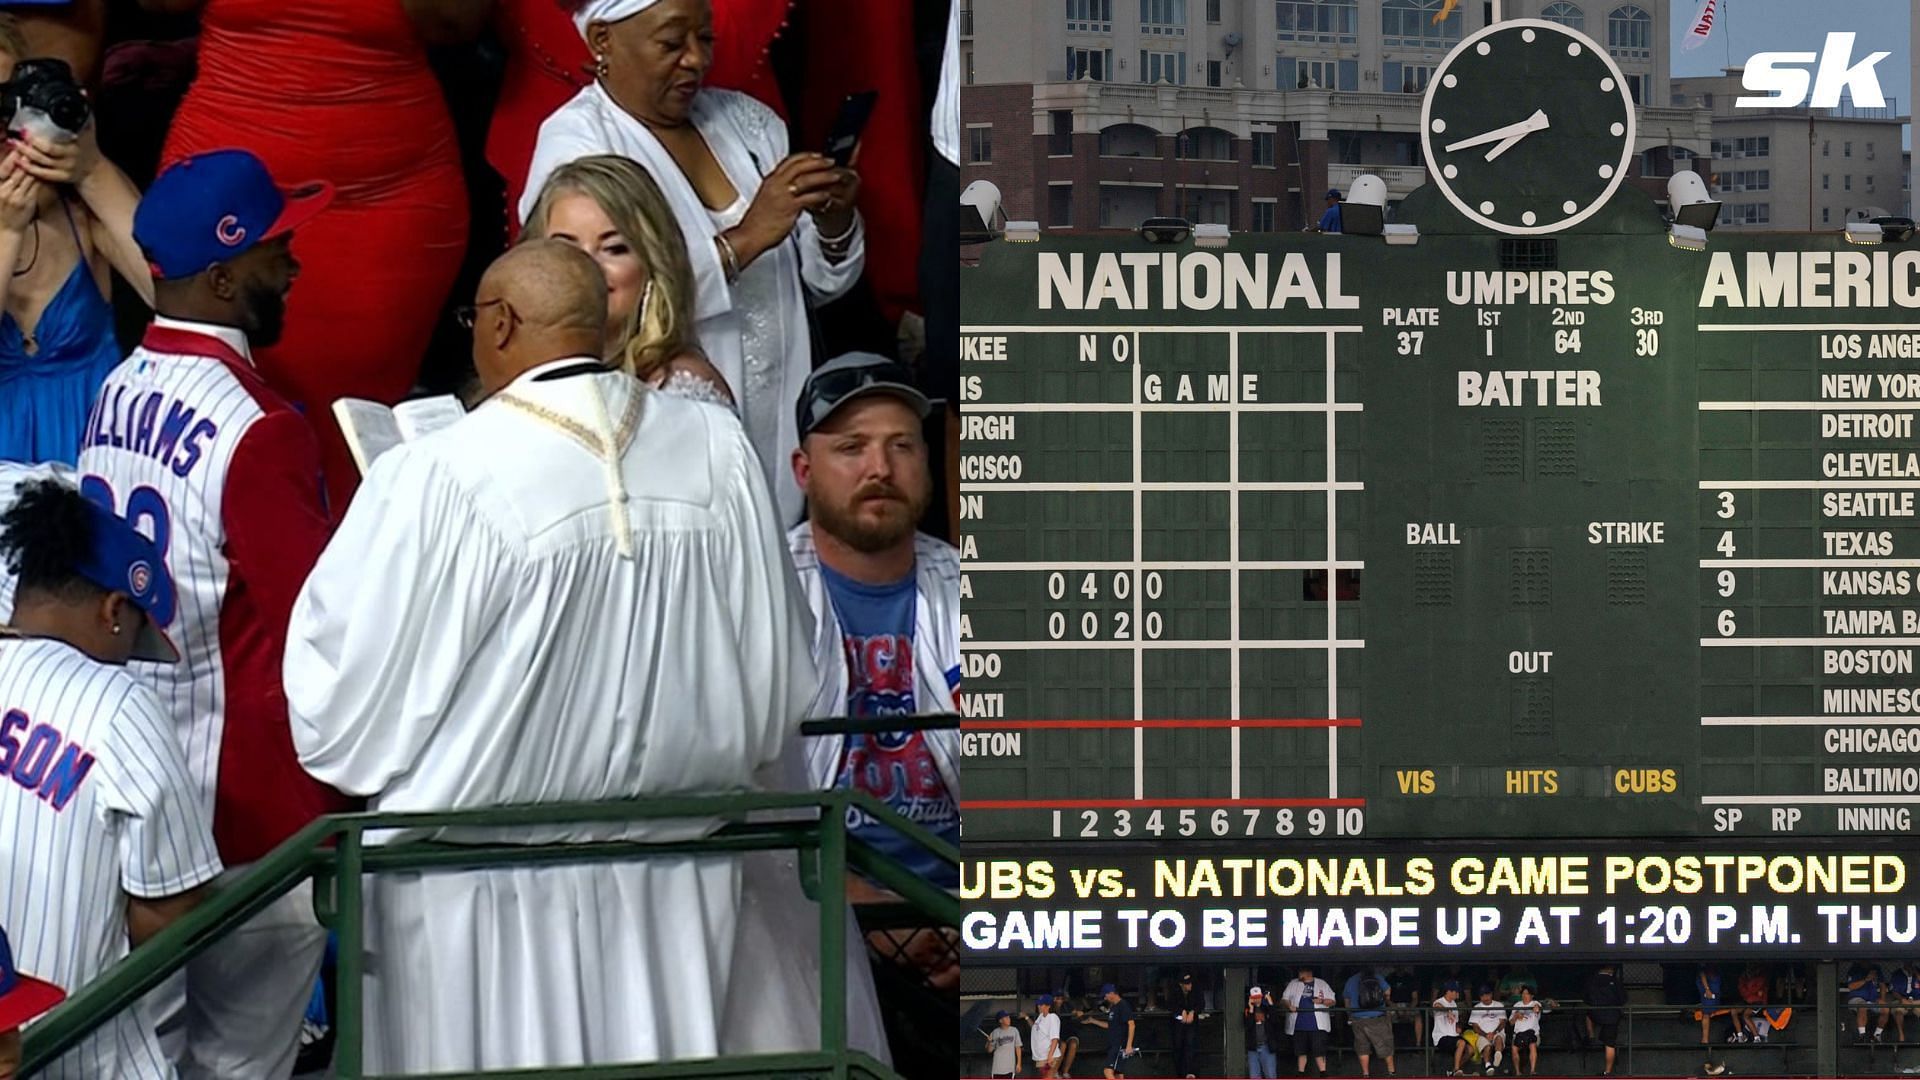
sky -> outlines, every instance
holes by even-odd
[[[1682,49],[1681,42],[1701,6],[1701,0],[1672,0],[1672,74],[1676,76],[1717,74],[1722,67],[1742,65],[1751,54],[1763,51],[1820,52],[1828,31],[1857,31],[1853,58],[1856,62],[1872,51],[1891,51],[1892,55],[1877,66],[1883,92],[1904,116],[1913,113],[1910,91],[1913,71],[1909,29],[1913,6],[1908,0],[1720,0],[1718,21],[1707,44],[1689,52]],[[1910,146],[1910,124],[1906,143]]]

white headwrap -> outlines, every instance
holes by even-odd
[[[597,21],[611,23],[633,16],[653,6],[659,0],[587,0],[572,18],[579,33],[584,37],[590,23]]]

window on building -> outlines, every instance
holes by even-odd
[[[1727,203],[1723,204],[1720,225],[1759,225],[1770,224],[1770,203]]]
[[[1870,141],[1865,144],[1865,158],[1868,160],[1875,160],[1875,150],[1873,142]]]
[[[1568,26],[1577,30],[1584,31],[1584,12],[1574,4],[1562,1],[1547,4],[1541,16],[1544,20]]]
[[[1358,60],[1297,60],[1287,57],[1279,57],[1276,62],[1276,86],[1280,89],[1331,89],[1354,91],[1358,89]]]
[[[1830,174],[1822,174],[1821,181],[1821,190],[1830,190]]]
[[[1830,224],[1830,208],[1823,207],[1821,210],[1821,220],[1822,224]]]
[[[964,85],[973,85],[975,81],[974,52],[969,48],[963,51]]]
[[[1072,195],[1072,184],[1056,184],[1049,186],[1048,193],[1049,219],[1047,224],[1051,227],[1067,227],[1071,225]]]
[[[969,163],[991,163],[991,125],[979,125],[968,127],[969,149]]]
[[[1276,131],[1254,131],[1252,135],[1252,165],[1257,166],[1270,167],[1276,165]]]
[[[1212,87],[1221,87],[1223,83],[1223,65],[1221,61],[1210,59],[1207,63],[1207,86]]]
[[[1852,190],[1852,182],[1853,178],[1851,174],[1848,174],[1843,177],[1843,190]]]
[[[1100,81],[1110,81],[1112,70],[1112,49],[1090,49],[1069,47],[1067,51],[1067,77],[1069,81],[1081,80]]]
[[[1151,128],[1136,124],[1115,124],[1101,130],[1098,137],[1098,153],[1103,156],[1116,156],[1142,158],[1154,158],[1160,156],[1157,133]]]
[[[1644,96],[1645,76],[1637,73],[1624,73],[1631,100],[1636,104],[1644,104]]]
[[[1714,105],[1714,94],[1710,93],[1706,93],[1702,95],[1702,103],[1704,107],[1711,109]]]
[[[1140,12],[1140,32],[1144,35],[1173,36],[1184,36],[1186,32],[1187,14],[1186,0],[1139,0]]]
[[[1277,40],[1296,42],[1349,44],[1357,42],[1358,9],[1356,0],[1275,0]]]
[[[1436,26],[1432,19],[1447,6],[1445,0],[1385,0],[1382,10],[1383,26],[1383,44],[1389,47],[1424,48],[1444,48],[1458,42],[1463,34],[1463,17],[1461,8],[1456,7]]]
[[[1072,148],[1073,115],[1071,110],[1049,110],[1049,126],[1048,155],[1053,156],[1062,156],[1071,155]]]
[[[1721,173],[1719,187],[1722,192],[1759,191],[1770,190],[1770,170],[1729,170]]]
[[[1206,0],[1206,20],[1210,23],[1217,23],[1221,22],[1221,4],[1220,0]]]
[[[1634,60],[1647,60],[1651,59],[1652,19],[1648,12],[1634,4],[1612,9],[1608,16],[1608,49],[1616,58]]]
[[[1185,52],[1151,52],[1143,49],[1140,53],[1140,81],[1146,83],[1164,82],[1181,85],[1186,83]]]
[[[1852,141],[1843,142],[1843,157],[1851,158],[1853,156],[1852,151]]]
[[[1830,140],[1822,142],[1822,157],[1830,157],[1831,144]]]
[[[1069,31],[1105,33],[1112,31],[1112,10],[1113,0],[1067,0],[1067,27]]]
[[[1276,202],[1263,200],[1257,200],[1252,203],[1251,210],[1251,232],[1270,233],[1275,231],[1275,216]]]
[[[1184,131],[1176,144],[1176,153],[1179,158],[1202,160],[1234,160],[1233,137],[1223,129],[1199,127]]]
[[[1748,157],[1766,157],[1770,155],[1770,136],[1723,139],[1712,140],[1712,156],[1718,159],[1734,159]]]
[[[1868,174],[1864,177],[1865,182],[1864,186],[1866,191],[1871,192],[1875,190],[1875,176],[1872,174]]]
[[[1435,65],[1406,64],[1390,60],[1382,65],[1382,89],[1388,93],[1397,92],[1411,94],[1423,93],[1435,70]]]

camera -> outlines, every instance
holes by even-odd
[[[65,60],[50,58],[23,60],[16,66],[11,81],[0,85],[0,114],[9,132],[38,135],[60,141],[76,139],[90,117],[90,104]]]

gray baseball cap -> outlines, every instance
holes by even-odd
[[[903,365],[878,354],[867,352],[850,352],[837,357],[813,371],[806,381],[798,400],[796,414],[798,437],[802,440],[844,404],[859,397],[875,393],[890,394],[904,401],[924,419],[932,409],[930,399],[913,384],[913,373]]]

